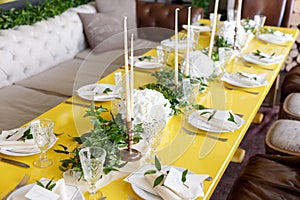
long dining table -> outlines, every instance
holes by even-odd
[[[231,110],[235,113],[242,114],[245,122],[239,129],[232,132],[214,133],[198,130],[199,134],[188,134],[181,129],[182,124],[186,122],[186,116],[182,114],[172,116],[168,122],[163,134],[161,143],[157,150],[157,154],[161,161],[165,165],[170,165],[188,169],[194,173],[205,174],[209,174],[213,179],[209,181],[204,181],[204,195],[203,199],[209,199],[213,193],[240,144],[282,67],[294,42],[287,42],[285,46],[274,44],[264,42],[254,37],[243,50],[242,53],[253,52],[258,49],[266,53],[279,55],[283,55],[280,63],[268,66],[271,70],[265,70],[259,65],[249,68],[243,64],[243,60],[239,57],[234,57],[226,67],[227,72],[265,73],[268,84],[265,86],[247,89],[251,91],[259,92],[259,94],[250,94],[238,89],[230,90],[224,88],[225,83],[217,78],[209,82],[209,85],[206,91],[198,95],[196,99],[197,103],[211,108],[225,110]],[[11,191],[25,174],[30,174],[30,179],[28,184],[33,183],[43,177],[56,180],[62,178],[62,171],[59,170],[60,161],[71,156],[54,152],[53,149],[58,149],[60,143],[72,149],[77,145],[70,136],[79,136],[93,128],[88,118],[84,118],[83,116],[88,108],[70,104],[63,102],[36,118],[49,118],[53,120],[55,124],[54,133],[63,133],[59,135],[56,143],[47,153],[48,157],[54,160],[54,164],[47,168],[38,168],[33,166],[33,161],[38,159],[40,155],[24,156],[16,156],[0,155],[3,157],[12,159],[27,163],[32,167],[28,168],[23,168],[1,162],[0,167],[1,174],[0,179],[0,197],[2,198],[10,191]],[[141,199],[132,189],[131,185],[123,180],[126,174],[121,178],[116,179],[102,187],[101,190],[108,199]],[[135,70],[134,75],[135,87],[137,88],[142,85],[155,82],[157,80],[149,73],[142,71]],[[285,33],[292,34],[295,41],[299,33],[299,29],[273,27],[275,30],[279,30]],[[210,33],[201,33],[199,41],[203,47],[208,46],[210,37]],[[99,83],[103,83],[114,84],[114,72],[99,81]],[[90,102],[82,99],[76,95],[67,100],[69,101],[89,105]],[[96,105],[101,105],[106,108],[115,108],[112,101],[105,102],[97,102]],[[206,134],[212,135],[217,137],[228,138],[226,142],[219,141],[206,136]],[[154,50],[147,52],[151,55],[155,55]],[[121,68],[117,70],[124,73],[124,69]]]

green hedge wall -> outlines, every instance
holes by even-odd
[[[0,29],[7,29],[12,28],[16,26],[23,25],[29,25],[39,21],[45,20],[45,19],[53,17],[62,13],[69,8],[74,7],[76,7],[83,4],[86,4],[95,0],[45,0],[45,1],[37,5],[33,5],[28,2],[27,2],[25,7],[21,9],[17,10],[13,8],[8,11],[0,11]]]

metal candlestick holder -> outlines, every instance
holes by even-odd
[[[132,135],[134,131],[133,132],[132,123],[133,120],[129,121],[126,121],[126,125],[127,129],[126,132],[128,136],[127,144],[128,144],[127,148],[120,151],[120,156],[123,161],[131,162],[140,160],[142,156],[140,151],[137,150],[132,148],[133,142],[133,135]]]
[[[238,32],[238,28],[236,25],[235,29],[234,42],[233,50],[234,49],[235,50],[239,50],[239,47],[237,45],[237,38]]]

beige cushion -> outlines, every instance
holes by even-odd
[[[127,16],[129,18],[127,19],[128,25],[128,30],[137,28],[136,17],[136,0],[96,0],[96,5],[99,12],[102,13],[113,12],[113,11],[118,13],[123,19],[123,16]]]
[[[300,120],[300,93],[292,93],[288,95],[288,96],[285,100],[283,104],[283,110],[285,113],[287,117],[287,118],[292,119]]]
[[[295,120],[281,119],[283,120],[277,120],[270,128],[267,133],[266,140],[266,145],[271,148],[278,152],[282,152],[288,154],[296,155],[300,155],[300,122]]]
[[[53,95],[47,94],[41,92],[16,85],[8,86],[0,89],[0,130],[6,130],[16,128],[21,126],[45,112],[65,100],[65,98]]]
[[[86,37],[90,46],[94,51],[94,53],[99,53],[114,49],[123,47],[123,34],[121,34],[123,31],[123,25],[122,16],[115,12],[108,13],[98,13],[94,14],[78,13],[82,21]]]
[[[119,48],[111,51],[104,52],[100,54],[95,53],[92,49],[87,49],[79,53],[75,56],[77,58],[84,59],[88,61],[95,62],[99,62],[109,64],[114,64],[122,66],[124,65],[124,49]],[[134,50],[135,48],[134,55],[136,56],[141,55],[145,53],[151,49],[154,48],[159,45],[159,43],[148,40],[140,39],[135,39],[134,42]]]
[[[75,91],[80,87],[84,85],[94,83],[100,79],[101,77],[105,76],[112,71],[116,70],[120,66],[112,65],[108,66],[99,62],[90,62],[79,59],[75,59],[68,62],[62,63],[48,70],[27,79],[17,82],[16,84],[24,86],[30,88],[45,91],[49,93],[54,93],[59,95],[63,95],[67,97],[72,96]]]

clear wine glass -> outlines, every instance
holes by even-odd
[[[103,166],[105,161],[106,153],[105,149],[99,147],[91,146],[92,147],[87,147],[83,148],[79,151],[79,155],[82,168],[83,169],[84,179],[88,182],[89,186],[89,192],[86,192],[84,196],[85,196],[85,199],[97,199],[97,200],[103,197],[103,195],[101,191],[96,189],[96,184],[97,182],[101,177]]]
[[[48,158],[46,152],[50,144],[52,135],[53,135],[54,123],[51,119],[40,119],[33,121],[30,125],[30,131],[34,138],[35,142],[37,146],[40,150],[41,152],[39,160],[33,162],[36,167],[42,168],[46,168],[52,165],[53,164],[53,160]]]

